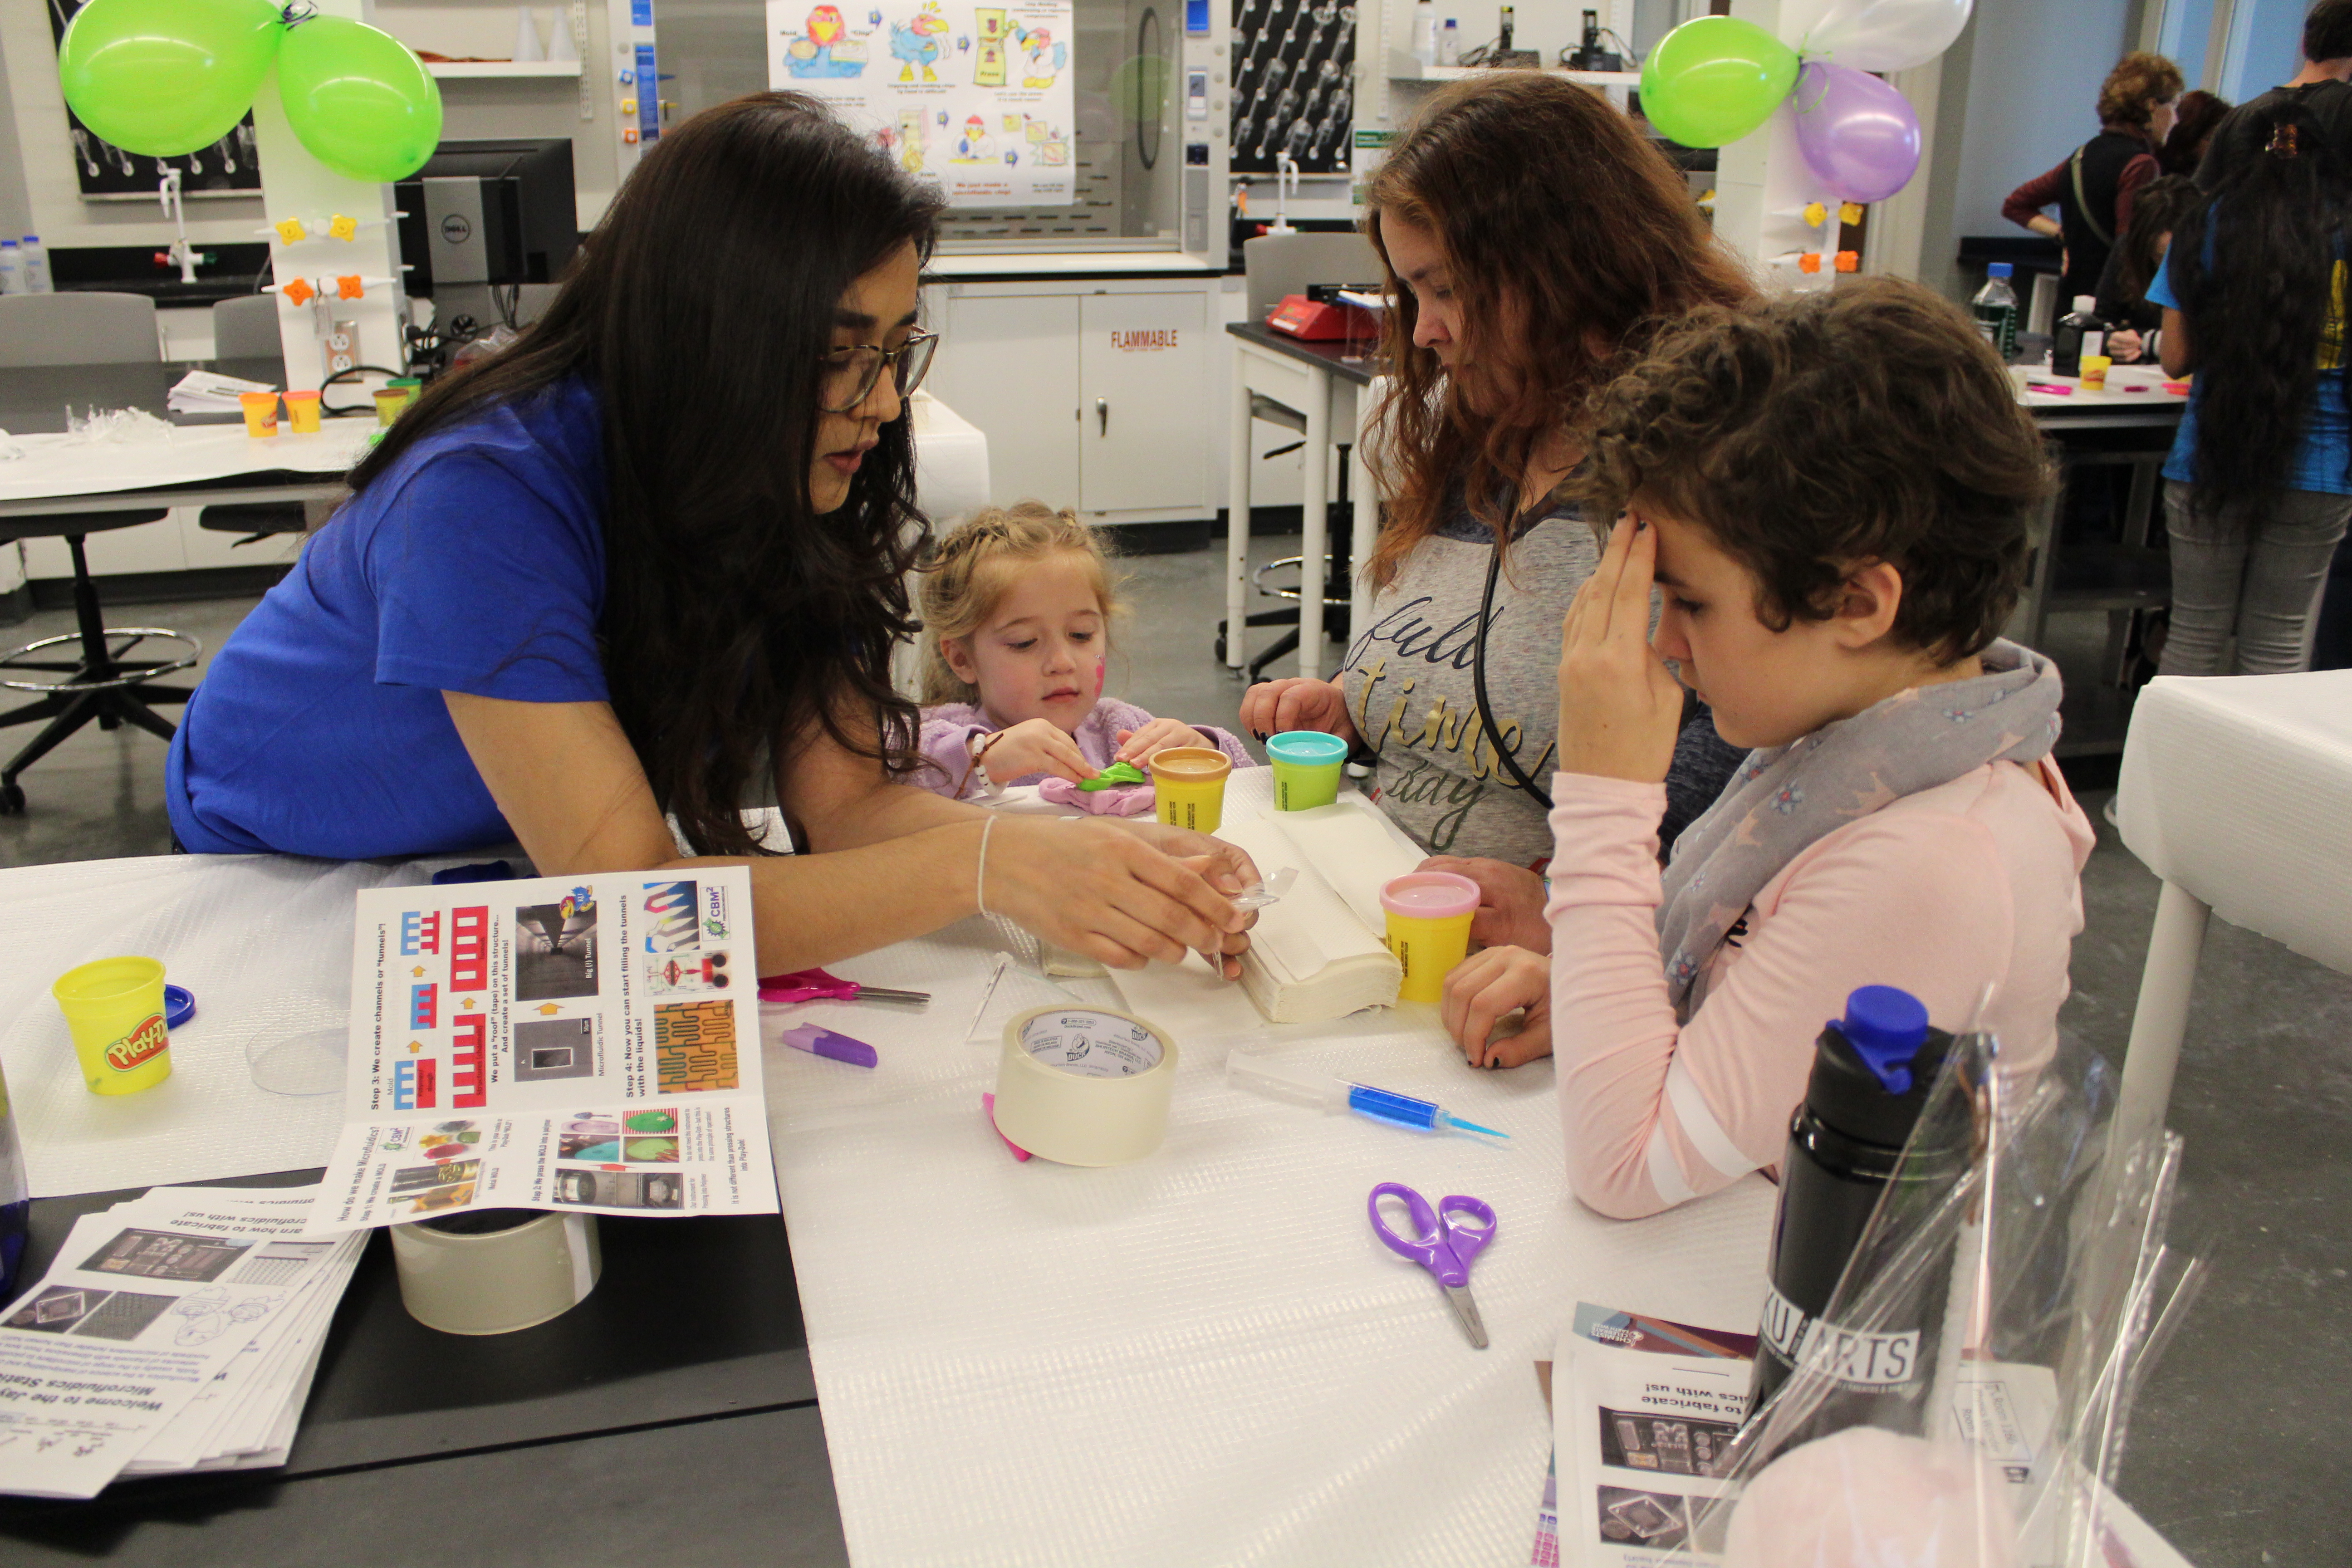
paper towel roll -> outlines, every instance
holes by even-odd
[[[519,1331],[558,1317],[588,1295],[600,1277],[601,1258],[594,1215],[555,1212],[531,1214],[519,1223],[499,1226],[498,1221],[527,1211],[493,1209],[390,1226],[402,1298],[409,1314],[429,1328],[456,1334],[484,1335]]]
[[[1178,1051],[1163,1030],[1133,1015],[1102,1007],[1076,1005],[1033,1009],[1007,1022],[995,1095],[995,1124],[1011,1142],[1047,1160],[1072,1165],[1101,1166],[1129,1163],[1153,1153],[1163,1139]]]

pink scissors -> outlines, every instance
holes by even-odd
[[[930,999],[929,993],[866,985],[833,975],[820,967],[782,974],[760,978],[758,995],[762,1002],[794,1003],[820,1000],[855,1001],[864,999],[926,1006]]]
[[[1487,1349],[1488,1338],[1468,1285],[1469,1265],[1494,1237],[1497,1219],[1491,1206],[1475,1197],[1456,1194],[1443,1197],[1434,1209],[1418,1191],[1398,1183],[1383,1183],[1371,1189],[1367,1206],[1375,1233],[1389,1249],[1423,1265],[1435,1277],[1457,1313],[1475,1348]],[[1385,1223],[1379,1206],[1383,1196],[1402,1200],[1413,1226],[1413,1239],[1400,1237]],[[1459,1223],[1458,1215],[1477,1222],[1475,1226]]]

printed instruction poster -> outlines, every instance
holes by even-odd
[[[767,0],[769,85],[816,96],[896,157],[906,171],[939,182],[952,207],[1068,205],[1076,200],[1075,96],[1070,73],[1074,27],[1074,0],[1011,0],[1005,5],[975,6],[955,0],[886,0],[884,8],[852,10],[808,0]]]
[[[346,1122],[311,1220],[319,1233],[414,1221],[470,1208],[537,1207],[638,1215],[778,1212],[763,1098],[749,871],[739,867],[702,868],[685,876],[642,873],[362,890],[357,897],[352,1037],[346,1065]]]

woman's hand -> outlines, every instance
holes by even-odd
[[[2107,334],[2106,344],[2108,355],[2115,363],[2138,363],[2143,355],[2145,344],[2142,334],[2135,330],[2126,328]]]
[[[1515,1067],[1551,1053],[1549,1013],[1549,966],[1548,958],[1516,946],[1490,947],[1458,964],[1445,978],[1441,1016],[1446,1030],[1473,1067]],[[1496,1026],[1508,1014],[1524,1008],[1523,1026],[1516,1033],[1501,1038],[1493,1037]]]
[[[1425,859],[1417,869],[1449,872],[1469,878],[1481,888],[1481,901],[1471,928],[1472,942],[1481,947],[1514,946],[1549,954],[1552,937],[1545,916],[1546,889],[1542,878],[1527,868],[1492,858],[1466,858],[1441,856]]]
[[[1218,892],[1231,896],[1261,883],[1264,878],[1248,855],[1237,846],[1205,834],[1146,818],[1102,818],[1199,873]],[[1218,966],[1224,979],[1237,979],[1241,971],[1237,955],[1250,944],[1245,929],[1257,921],[1256,910],[1245,911],[1242,930],[1227,932],[1221,945]]]
[[[1202,747],[1217,751],[1215,743],[1199,731],[1173,719],[1155,718],[1138,730],[1116,731],[1115,738],[1118,744],[1114,760],[1140,765],[1160,750],[1175,747]]]
[[[1657,549],[1657,531],[1637,516],[1615,527],[1595,574],[1580,587],[1564,619],[1559,679],[1559,770],[1653,784],[1665,780],[1683,714],[1683,689],[1649,643],[1650,605]]]
[[[1087,762],[1070,734],[1045,718],[1035,718],[1007,728],[987,748],[983,756],[991,777],[1001,784],[1035,773],[1046,773],[1078,784],[1093,777],[1097,771]]]
[[[1101,818],[1071,820],[1000,814],[991,832],[982,886],[983,906],[1042,937],[1117,968],[1140,968],[1154,958],[1179,964],[1188,950],[1234,953],[1245,948],[1254,912],[1236,910],[1213,882],[1229,882],[1236,891],[1255,870],[1238,850],[1192,833],[1172,839]]]
[[[1291,678],[1253,685],[1244,694],[1239,713],[1244,727],[1260,738],[1290,731],[1317,731],[1339,735],[1353,745],[1359,737],[1349,714],[1345,697],[1338,680]]]

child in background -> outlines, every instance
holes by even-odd
[[[1993,1030],[2012,1069],[2028,1074],[2050,1058],[2082,909],[2078,876],[2095,838],[2053,761],[2062,683],[2047,658],[1999,637],[2026,570],[2029,513],[2051,482],[2041,440],[2000,363],[1958,310],[1917,286],[1869,279],[1840,290],[1700,313],[1672,328],[1598,399],[1582,490],[1602,516],[1630,509],[1564,621],[1548,960],[1506,948],[1477,954],[1449,975],[1444,1019],[1475,1062],[1502,1015],[1548,997],[1571,1185],[1588,1205],[1621,1218],[1654,1213],[1780,1161],[1822,1026],[1860,984],[1895,984],[1920,997],[1939,1026]],[[1711,708],[1725,741],[1755,748],[1716,805],[1684,831],[1662,876],[1654,850],[1685,691],[1665,659]],[[1649,625],[1653,584],[1664,594],[1654,647]]]
[[[1180,746],[1220,749],[1239,767],[1255,765],[1240,741],[1226,731],[1156,718],[1130,704],[1103,698],[1111,618],[1120,608],[1097,533],[1070,513],[1024,502],[980,513],[945,537],[929,568],[921,596],[924,634],[924,705],[919,745],[926,763],[909,781],[951,798],[972,798],[1048,778],[1083,783],[1117,760],[1142,766],[1157,751]]]

